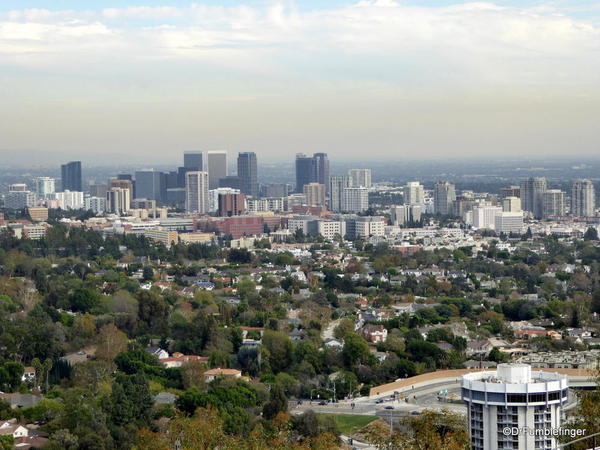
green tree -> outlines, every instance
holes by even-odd
[[[589,227],[584,234],[584,240],[588,241],[591,240],[599,240],[598,231],[597,229],[593,227]]]
[[[275,418],[279,412],[287,412],[288,405],[283,386],[278,384],[274,384],[271,389],[269,401],[264,405],[263,410],[263,417],[268,420]]]
[[[353,366],[357,364],[366,362],[370,355],[368,343],[362,337],[355,333],[348,333],[345,338],[342,353],[345,363],[349,366]]]
[[[166,334],[168,327],[167,321],[169,313],[169,306],[159,294],[153,291],[148,291],[142,290],[137,293],[139,322],[138,326],[141,333],[146,333],[160,335]]]
[[[11,450],[15,448],[15,440],[13,436],[11,435],[0,435],[0,449],[5,450]]]
[[[119,426],[136,423],[139,426],[148,425],[151,418],[151,411],[153,404],[153,399],[150,393],[148,382],[144,376],[140,374],[136,375],[130,375],[118,374],[112,386],[112,390],[108,407],[110,421]]]
[[[73,293],[70,298],[70,302],[71,306],[74,311],[85,312],[89,311],[99,304],[101,297],[99,293],[94,290],[85,288],[80,288]]]
[[[269,330],[265,330],[262,341],[262,345],[267,351],[269,364],[274,373],[277,373],[282,371],[289,367],[293,362],[294,348],[293,341],[283,332]]]

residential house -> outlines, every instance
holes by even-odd
[[[208,363],[209,358],[204,356],[190,355],[185,355],[179,352],[175,352],[169,357],[165,358],[161,358],[160,361],[166,368],[170,368],[181,367],[186,364],[193,362],[202,363]]]
[[[5,436],[9,435],[16,439],[21,437],[25,437],[29,435],[29,429],[24,426],[17,423],[16,419],[9,420],[0,422],[0,434]]]
[[[232,369],[214,368],[216,369],[211,369],[204,372],[204,378],[206,382],[210,382],[217,378],[221,377],[232,378],[241,378],[241,371],[236,369]]]
[[[562,336],[559,332],[552,330],[523,329],[514,331],[515,338],[520,339],[527,340],[531,339],[535,337],[548,337],[555,340],[561,340]]]
[[[465,354],[470,357],[476,356],[480,357],[487,356],[494,347],[488,340],[480,340],[476,341],[468,342]]]
[[[385,342],[387,338],[388,332],[386,328],[382,325],[374,325],[371,324],[364,326],[362,331],[365,338],[370,342],[376,344]]]

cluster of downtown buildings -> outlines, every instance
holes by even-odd
[[[527,178],[518,186],[505,186],[498,195],[457,190],[454,184],[444,181],[435,183],[432,189],[427,189],[418,181],[409,182],[402,186],[372,185],[371,169],[351,169],[344,175],[330,174],[330,165],[327,153],[297,154],[295,160],[295,184],[285,183],[261,184],[258,177],[257,155],[253,152],[242,152],[237,155],[235,176],[229,172],[227,151],[184,152],[182,166],[170,171],[142,170],[118,175],[105,181],[89,180],[84,184],[81,161],[72,161],[61,166],[61,180],[48,177],[33,178],[29,184],[11,184],[4,196],[4,207],[10,209],[28,209],[33,221],[44,221],[50,209],[77,210],[84,209],[117,222],[115,228],[129,225],[154,237],[157,230],[164,230],[160,238],[168,244],[174,239],[172,231],[189,232],[205,231],[229,235],[235,239],[276,231],[281,239],[300,230],[305,235],[320,235],[329,240],[337,236],[353,238],[400,236],[407,227],[422,223],[425,214],[453,217],[467,228],[495,230],[497,234],[524,233],[524,220],[596,217],[594,184],[589,180],[574,180],[570,193],[550,188],[545,178]],[[370,204],[370,194],[391,193],[401,194],[400,200],[391,205]],[[41,237],[45,230],[36,228],[27,235]],[[380,215],[367,215],[372,208]]]

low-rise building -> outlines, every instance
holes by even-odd
[[[232,369],[214,368],[216,369],[211,369],[204,372],[204,378],[206,382],[210,382],[219,377],[234,378],[236,379],[241,378],[241,371],[236,369]]]

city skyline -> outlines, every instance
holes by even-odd
[[[560,3],[500,1],[484,3],[380,0],[356,2],[261,3],[167,2],[161,7],[150,1],[108,2],[42,1],[4,2],[0,9],[0,52],[3,56],[1,83],[11,88],[3,90],[2,139],[0,151],[75,154],[100,160],[108,155],[124,162],[142,158],[150,162],[165,162],[170,151],[224,148],[232,152],[254,151],[268,158],[278,159],[281,154],[328,152],[331,158],[358,159],[366,152],[374,159],[402,159],[418,153],[422,158],[494,155],[521,156],[595,155],[599,133],[595,124],[600,96],[598,11],[587,1]]]

